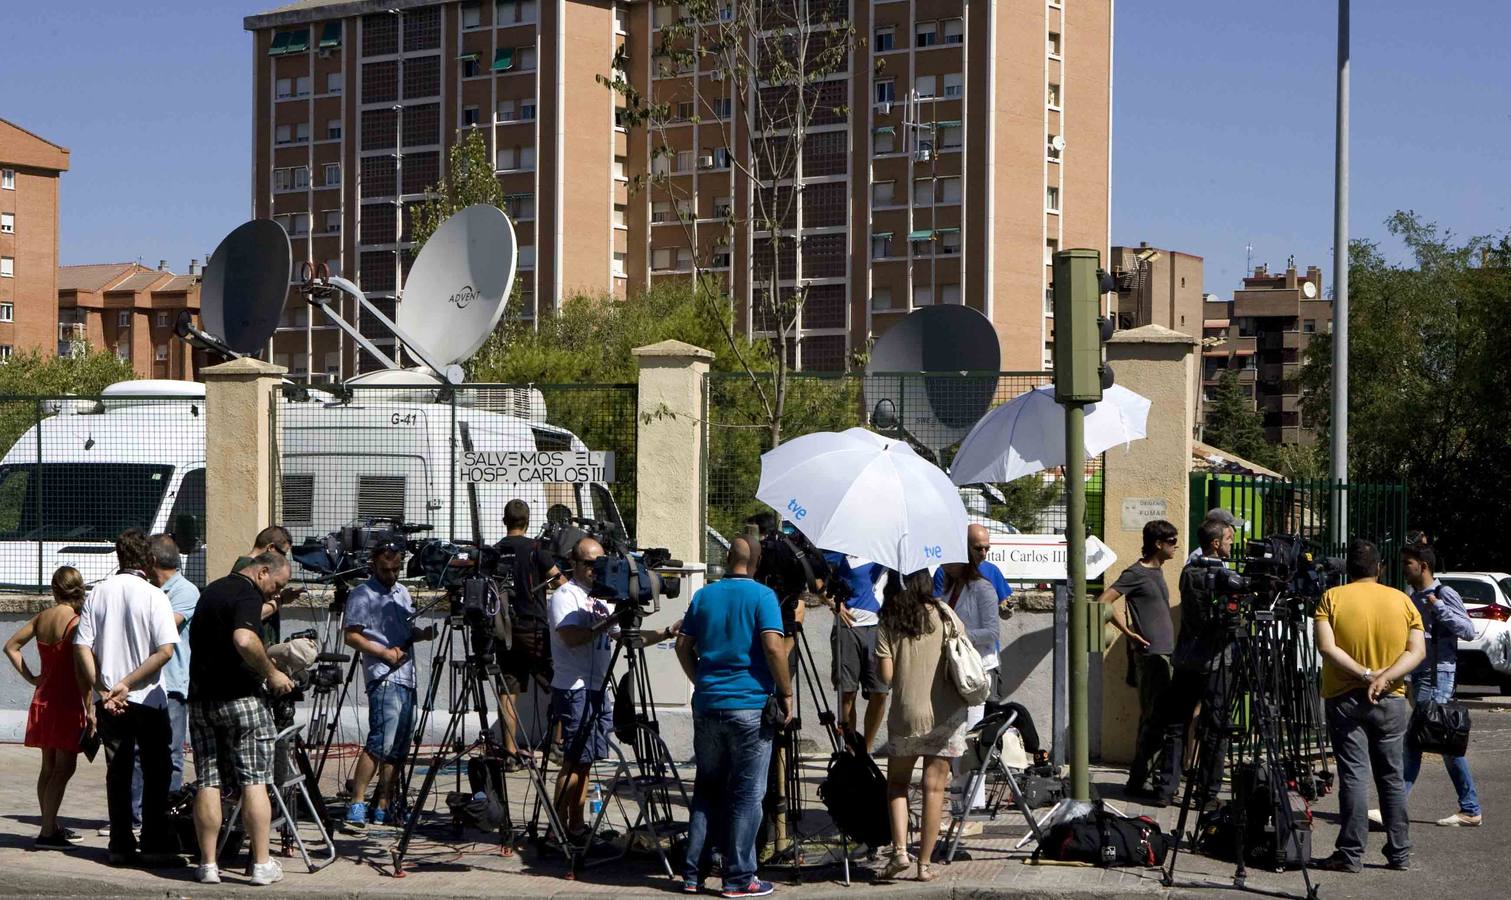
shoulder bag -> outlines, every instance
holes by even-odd
[[[964,626],[954,611],[946,603],[936,603],[945,629],[943,656],[952,683],[968,706],[984,704],[989,693],[989,681],[980,654],[966,636]]]
[[[1422,752],[1435,753],[1448,757],[1458,757],[1466,754],[1471,727],[1470,715],[1467,707],[1456,701],[1440,702],[1431,697],[1417,703],[1413,711],[1407,736]],[[1432,685],[1435,691],[1438,681],[1437,652],[1435,634],[1431,637],[1434,651],[1431,655]]]

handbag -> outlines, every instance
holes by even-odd
[[[1457,757],[1466,755],[1471,727],[1470,715],[1467,707],[1456,701],[1440,702],[1430,697],[1417,703],[1412,715],[1408,731],[1409,738],[1422,752],[1435,753],[1448,757]],[[1436,642],[1434,637],[1431,662],[1433,694],[1435,694],[1438,681]]]
[[[943,651],[944,660],[953,686],[969,706],[984,704],[989,694],[989,681],[980,654],[965,635],[963,625],[954,611],[941,602],[938,607],[942,614],[946,633]]]

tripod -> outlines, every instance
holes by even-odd
[[[1294,824],[1287,789],[1288,775],[1282,735],[1282,714],[1271,691],[1275,674],[1265,666],[1278,660],[1270,652],[1270,640],[1262,636],[1271,631],[1275,620],[1273,610],[1255,610],[1253,626],[1238,620],[1232,623],[1229,642],[1220,660],[1218,672],[1225,695],[1218,708],[1215,724],[1199,727],[1195,760],[1186,781],[1172,846],[1161,881],[1167,888],[1174,884],[1174,871],[1198,784],[1202,785],[1203,794],[1212,782],[1213,768],[1221,762],[1221,736],[1234,733],[1234,714],[1247,698],[1249,709],[1245,732],[1239,732],[1235,748],[1240,759],[1248,756],[1254,775],[1249,792],[1240,791],[1239,766],[1234,765],[1234,799],[1230,806],[1233,821],[1234,887],[1246,888],[1248,848],[1247,795],[1257,788],[1257,771],[1265,773],[1275,836],[1275,865],[1282,866],[1287,842],[1298,858],[1308,900],[1316,900],[1317,888],[1311,880],[1303,850],[1301,832]]]

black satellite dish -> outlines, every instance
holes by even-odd
[[[1001,351],[995,328],[987,317],[971,307],[951,304],[918,308],[881,336],[871,351],[864,387],[867,406],[874,413],[873,424],[884,429],[891,423],[936,453],[959,442],[988,410],[996,392]],[[905,377],[900,373],[948,373],[971,372],[972,376]]]
[[[183,336],[191,342],[228,356],[245,356],[263,351],[277,328],[286,302],[292,268],[291,246],[286,231],[272,220],[260,219],[244,223],[225,237],[208,260],[202,280],[200,301],[202,330]],[[180,323],[181,334],[188,323]]]

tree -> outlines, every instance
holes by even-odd
[[[505,210],[507,196],[494,171],[493,162],[489,157],[486,141],[479,130],[472,129],[449,149],[448,168],[440,183],[430,188],[428,197],[416,210],[413,225],[413,248],[416,254],[446,219],[462,209],[475,204],[487,204]]]
[[[39,411],[34,397],[95,396],[112,384],[137,378],[131,365],[109,350],[92,350],[86,344],[80,353],[67,356],[45,356],[37,350],[21,350],[0,366],[0,446],[7,449],[36,421]]]
[[[1354,482],[1407,482],[1413,527],[1425,528],[1453,560],[1474,560],[1475,568],[1496,568],[1507,558],[1502,539],[1511,497],[1504,465],[1511,455],[1511,367],[1506,366],[1503,339],[1511,330],[1511,244],[1506,237],[1474,237],[1461,241],[1410,211],[1397,213],[1386,222],[1389,232],[1403,242],[1414,260],[1408,267],[1390,263],[1374,241],[1354,241],[1350,249],[1350,307],[1349,476]],[[1301,375],[1303,413],[1320,430],[1324,453],[1331,442],[1332,335],[1317,334],[1308,347]]]
[[[1236,370],[1226,369],[1220,377],[1213,398],[1207,403],[1202,433],[1204,441],[1214,447],[1228,451],[1253,462],[1264,464],[1268,449],[1261,419],[1251,397],[1245,396],[1240,387]]]
[[[631,187],[669,204],[691,257],[698,298],[724,338],[716,350],[731,355],[750,382],[772,445],[780,443],[790,390],[788,375],[796,352],[796,332],[807,293],[802,187],[809,130],[816,122],[848,119],[846,96],[854,29],[843,16],[845,5],[834,0],[690,0],[679,7],[683,17],[661,25],[651,62],[659,75],[709,72],[717,90],[700,89],[698,76],[684,92],[648,96],[629,82],[623,48],[613,60],[614,77],[599,80],[624,99],[620,120],[650,144],[651,171],[633,178]],[[719,142],[713,163],[730,168],[730,205],[708,218],[689,204],[699,202],[671,172],[678,146],[668,129],[688,122],[714,129]],[[736,237],[752,236],[753,251],[749,317],[741,322],[739,301],[732,296],[716,255],[728,255]],[[748,353],[740,334],[765,333],[771,346],[768,366]]]

